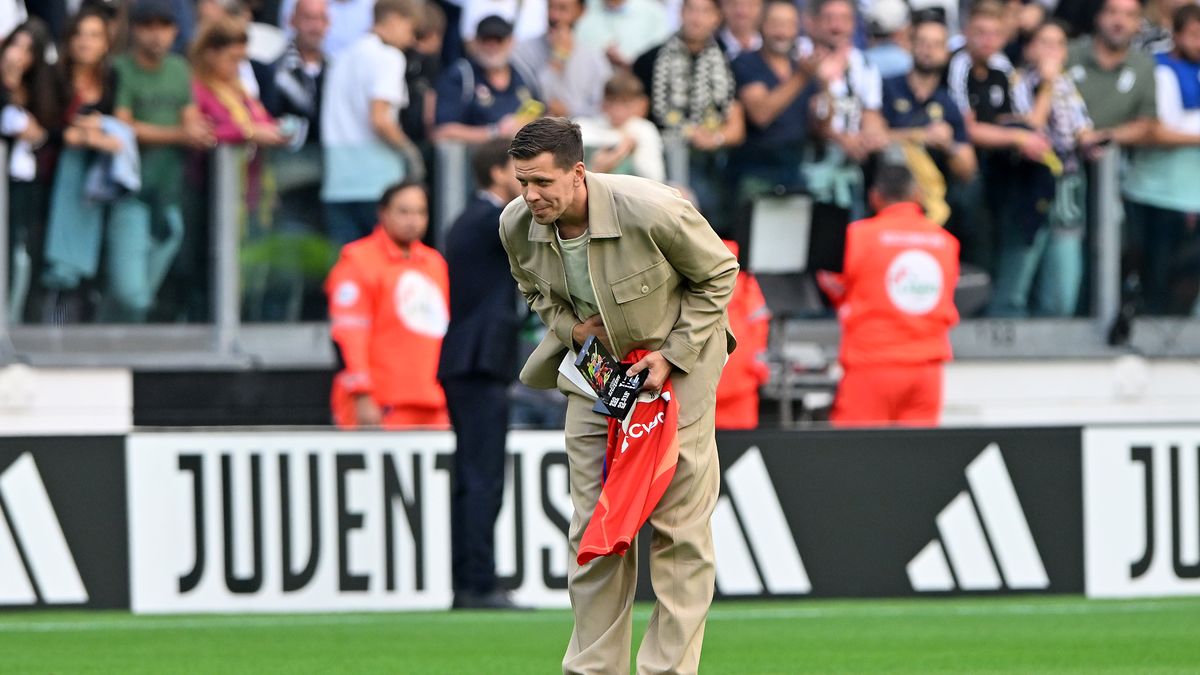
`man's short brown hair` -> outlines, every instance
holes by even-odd
[[[968,14],[968,23],[979,18],[993,19],[998,21],[1002,21],[1006,18],[1005,6],[996,0],[978,0],[971,8]]]
[[[606,100],[614,100],[627,101],[645,96],[645,90],[641,80],[630,72],[623,70],[619,70],[604,84],[603,95]]]
[[[373,11],[373,24],[380,24],[393,15],[397,15],[419,22],[423,17],[422,6],[413,0],[376,0]]]
[[[564,170],[569,170],[577,163],[583,161],[584,153],[579,125],[564,117],[544,117],[531,122],[519,130],[510,144],[508,154],[518,160],[531,160],[544,153],[548,152],[553,154],[555,165]]]

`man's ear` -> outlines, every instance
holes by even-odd
[[[576,163],[573,169],[575,176],[576,184],[584,178],[585,173],[586,169],[584,163],[581,161]]]

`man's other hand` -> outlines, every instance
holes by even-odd
[[[630,378],[647,369],[649,373],[642,387],[642,391],[653,392],[659,391],[665,383],[672,369],[671,363],[658,351],[649,353],[639,361],[629,368],[626,374]]]
[[[577,348],[582,346],[590,335],[595,335],[607,348],[611,350],[606,329],[599,314],[590,317],[583,322],[575,325],[572,331],[572,338]]]

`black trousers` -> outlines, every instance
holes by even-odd
[[[452,578],[454,590],[487,593],[495,590],[496,582],[494,550],[494,530],[502,499],[506,461],[506,436],[509,416],[508,383],[490,377],[456,377],[442,382],[447,400],[451,421],[456,434],[456,446],[451,501]]]

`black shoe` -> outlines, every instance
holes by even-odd
[[[459,591],[455,593],[451,609],[486,610],[524,610],[531,609],[515,604],[508,591],[496,590],[488,593],[479,593],[471,591]]]

